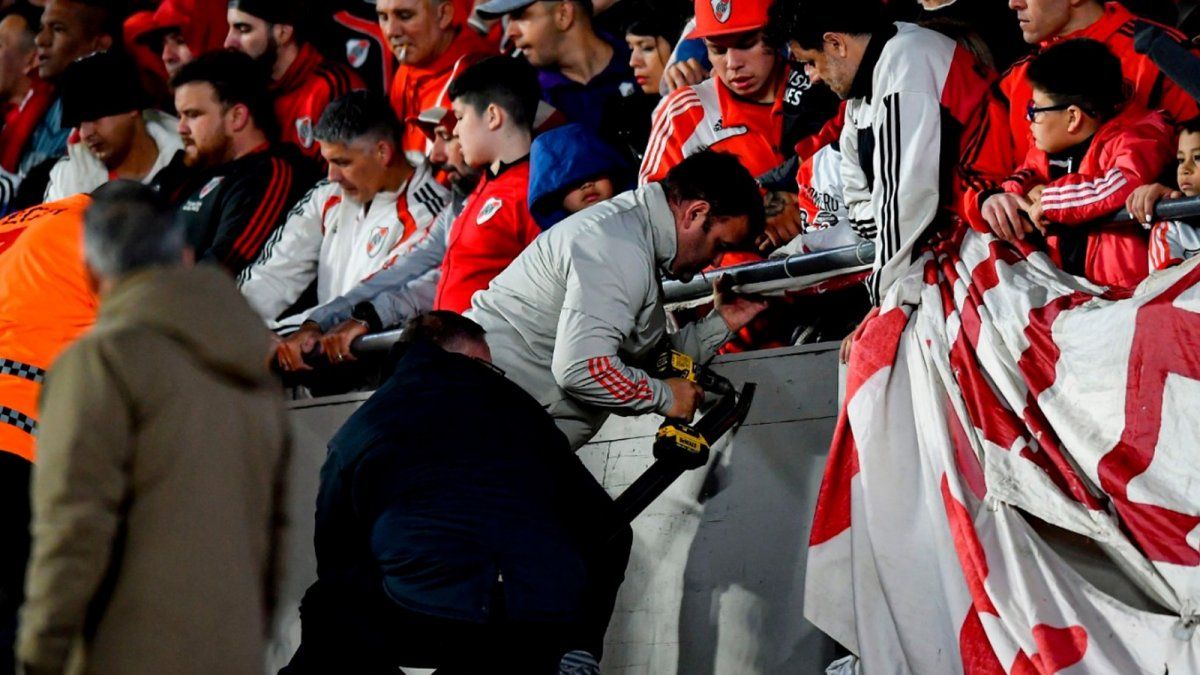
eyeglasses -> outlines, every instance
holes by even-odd
[[[1029,122],[1034,123],[1037,113],[1065,110],[1071,107],[1072,104],[1059,104],[1041,107],[1036,107],[1032,101],[1027,104],[1026,111],[1026,117]]]

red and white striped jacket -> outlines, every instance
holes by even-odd
[[[1119,211],[1134,188],[1154,181],[1175,155],[1174,125],[1164,112],[1148,112],[1133,106],[1097,129],[1081,162],[1066,175],[1051,181],[1048,155],[1032,146],[1022,167],[1001,186],[1007,192],[1023,195],[1036,185],[1046,185],[1041,197],[1043,212],[1050,222],[1065,226],[1085,225]],[[1143,227],[1137,223],[1120,226],[1099,225],[1089,228],[1084,274],[1092,282],[1108,285],[1134,286],[1148,275],[1147,237]],[[1063,265],[1059,238],[1052,234],[1046,238],[1049,249],[1057,264]]]
[[[785,158],[778,148],[782,135],[785,78],[780,78],[779,88],[773,103],[761,104],[739,99],[716,76],[698,84],[678,89],[666,97],[655,110],[650,138],[639,174],[639,185],[660,180],[676,165],[686,157],[706,149],[711,149],[736,155],[753,176],[758,176],[777,166]]]

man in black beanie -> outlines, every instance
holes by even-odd
[[[305,156],[322,165],[323,161],[313,135],[314,128],[327,104],[351,91],[365,88],[359,77],[345,65],[325,58],[304,36],[300,12],[303,5],[291,0],[231,0],[227,14],[229,30],[224,46],[246,54],[260,63],[269,73],[282,142],[297,146]]]
[[[152,108],[149,98],[140,86],[135,68],[129,60],[113,52],[99,52],[76,61],[67,68],[62,80],[63,118],[65,125],[79,129],[78,137],[68,144],[67,155],[60,159],[51,170],[44,201],[54,201],[78,193],[90,192],[111,179],[118,178],[150,183],[183,148],[177,129],[178,120]]]

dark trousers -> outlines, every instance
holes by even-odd
[[[592,570],[580,623],[519,622],[506,617],[502,590],[499,584],[490,604],[494,609],[489,623],[477,623],[443,618],[408,610],[390,599],[383,591],[382,580],[357,574],[332,582],[319,580],[308,589],[301,603],[302,645],[280,675],[311,675],[350,672],[366,675],[394,675],[398,667],[436,668],[439,675],[464,675],[491,672],[509,672],[533,675],[557,673],[562,655],[581,649],[601,658],[604,638],[628,560],[632,537],[627,525],[616,536],[591,554]]]
[[[393,675],[399,667],[437,668],[438,675],[475,674],[489,672],[519,672],[533,675],[555,673],[564,648],[563,627],[551,624],[513,622],[500,618],[484,624],[441,618],[408,610],[391,601],[382,591],[352,593],[343,588],[334,590],[317,581],[306,593],[301,605],[302,644],[287,667],[279,675],[321,675],[351,672],[362,675]]]
[[[17,612],[24,598],[24,585],[26,568],[30,551],[30,535],[29,528],[31,516],[29,494],[32,464],[26,460],[11,453],[0,450],[0,675],[11,675],[15,668],[14,646],[17,629]]]

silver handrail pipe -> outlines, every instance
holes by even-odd
[[[699,299],[711,294],[713,280],[730,275],[735,286],[743,286],[848,269],[870,263],[874,260],[875,243],[867,241],[855,245],[732,266],[698,276],[687,282],[668,281],[663,284],[664,302],[673,303]],[[1154,215],[1157,220],[1183,220],[1200,217],[1200,196],[1158,201]],[[351,346],[354,353],[374,353],[387,351],[397,342],[401,331],[394,329],[358,337]],[[1140,221],[1123,209],[1111,218],[1110,223],[1121,224]]]

